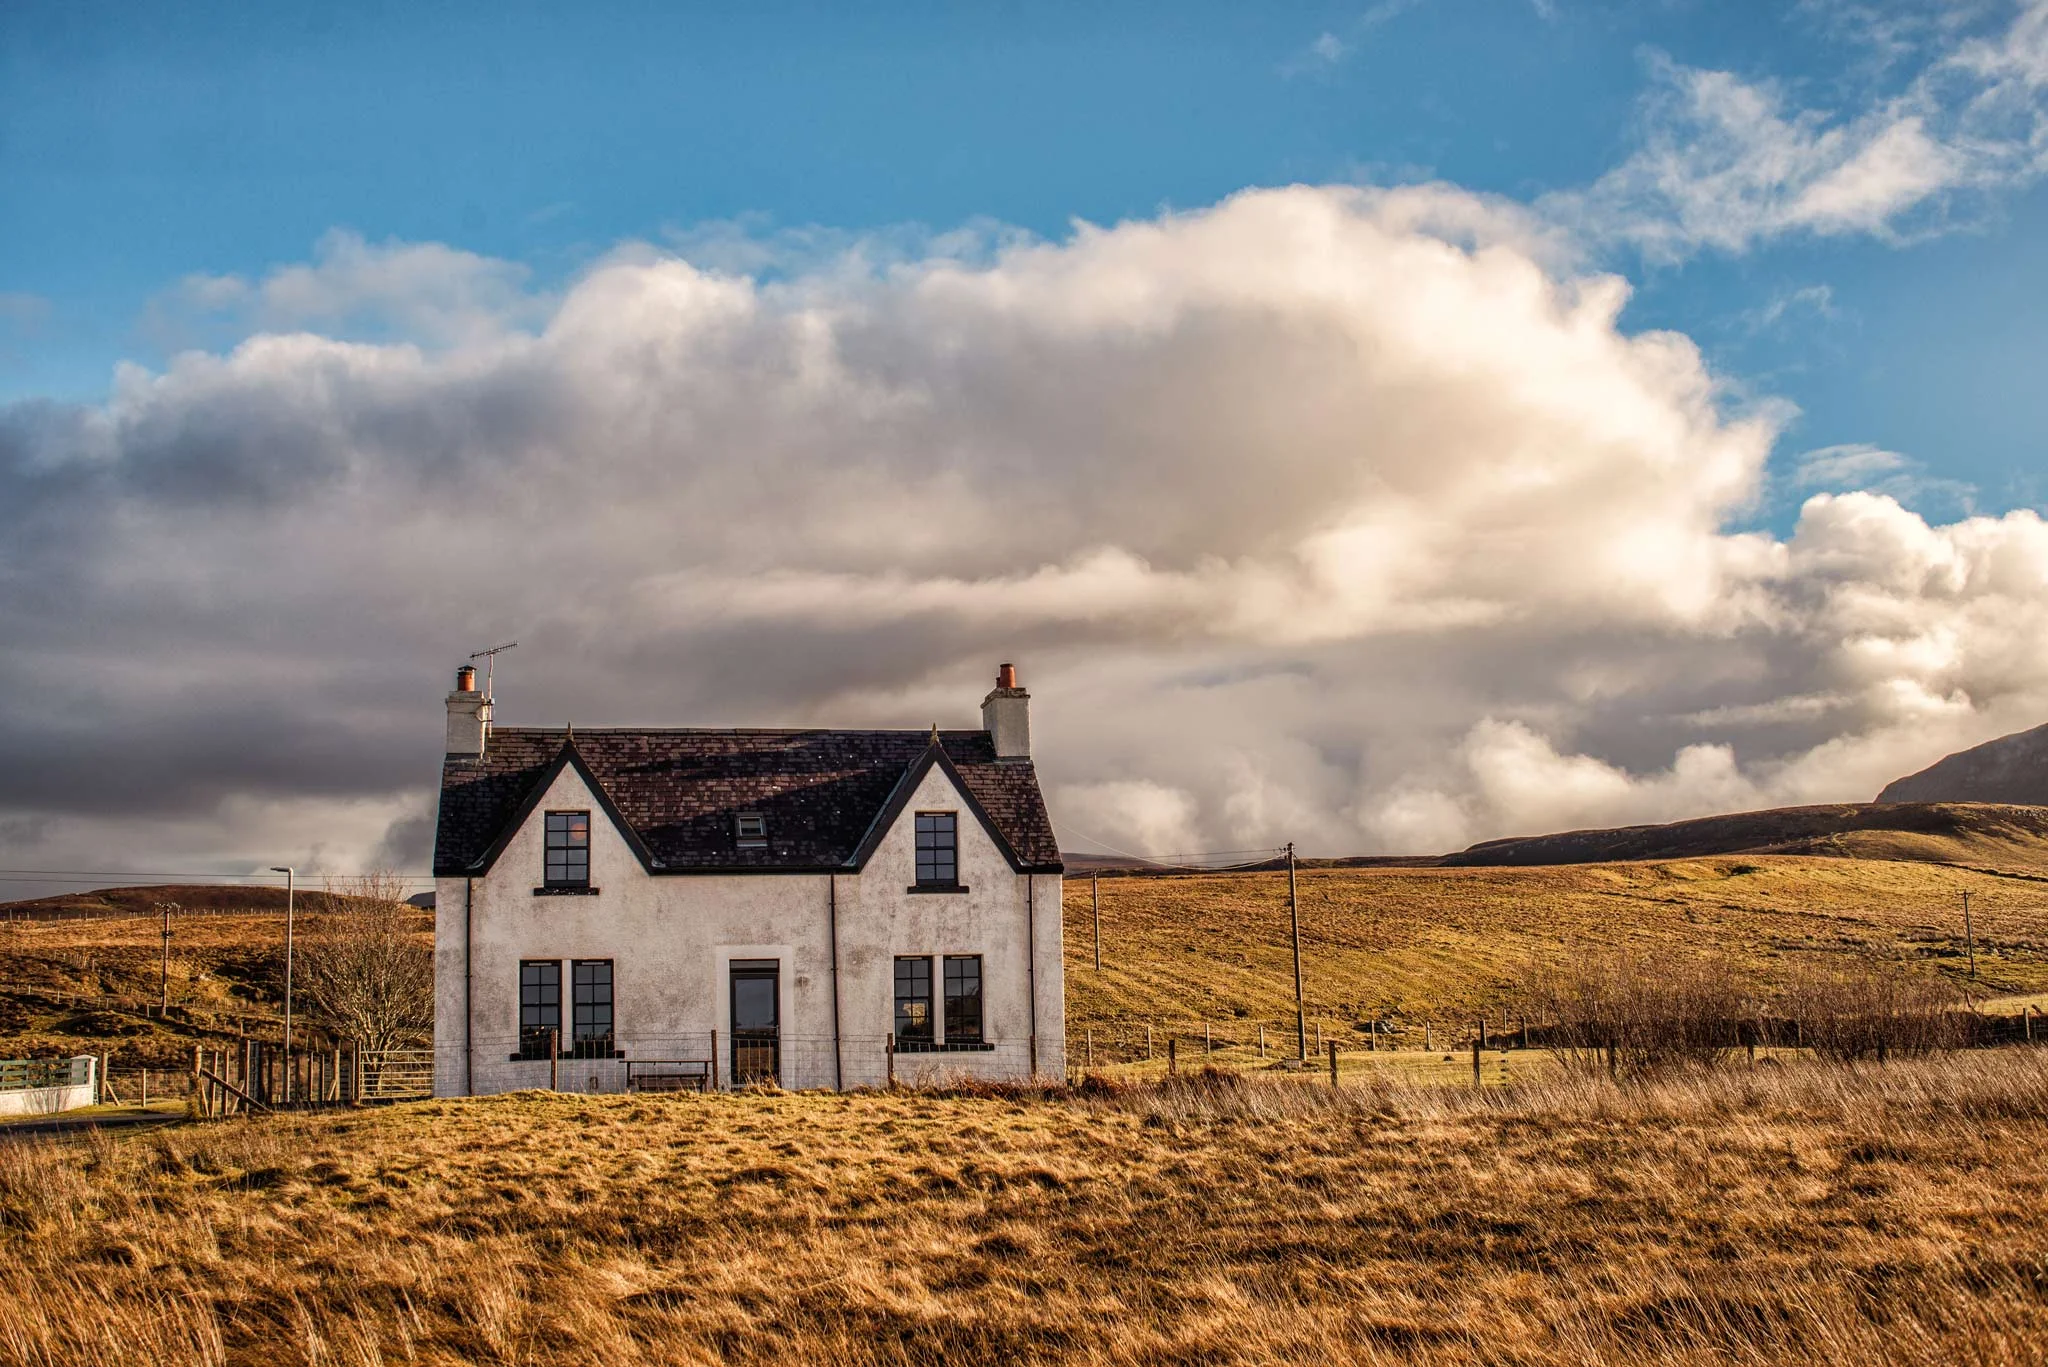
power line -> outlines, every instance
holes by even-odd
[[[1118,855],[1139,860],[1158,867],[1193,872],[1226,872],[1252,867],[1285,853],[1285,847],[1210,851],[1165,855],[1142,854],[1122,849],[1067,824],[1065,832]],[[1257,855],[1263,857],[1247,862],[1230,865],[1197,865],[1178,861],[1208,858],[1222,858],[1243,855]],[[1062,829],[1061,823],[1053,822],[1056,833]]]

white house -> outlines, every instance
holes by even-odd
[[[1005,664],[983,705],[980,731],[569,729],[493,727],[490,702],[466,668],[447,700],[448,726],[436,844],[436,1095],[451,1096],[537,1087],[606,1091],[710,1076],[721,1087],[773,1077],[786,1087],[847,1087],[943,1077],[1065,1076],[1060,855],[1029,753],[1028,695]]]

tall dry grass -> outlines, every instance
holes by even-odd
[[[1996,1364],[2038,1362],[2048,1337],[2048,1205],[2040,1153],[2048,1134],[2048,1055],[1989,1051],[1909,1063],[1688,1073],[1622,1085],[1585,1074],[1487,1092],[1190,1076],[1167,1085],[1043,1093],[573,1097],[534,1094],[355,1114],[233,1122],[123,1140],[0,1146],[0,1363],[602,1363],[823,1362],[1720,1364],[1774,1362]]]

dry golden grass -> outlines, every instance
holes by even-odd
[[[1918,973],[1961,981],[1966,970],[1960,894],[1971,892],[1980,996],[2048,990],[2048,882],[1932,864],[1810,857],[1747,856],[1564,867],[1310,870],[1298,874],[1309,1014],[1355,1047],[1357,1022],[1379,1017],[1401,1028],[1403,1043],[1419,1043],[1425,1021],[1465,1034],[1482,1011],[1498,1022],[1530,958],[1555,960],[1601,948],[1626,948],[1646,960],[1710,953],[1727,957],[1765,990],[1790,978],[1799,965],[1850,954],[1897,962]],[[1064,901],[1069,1038],[1094,1030],[1100,1053],[1138,1047],[1144,1020],[1198,1036],[1203,1019],[1248,1038],[1258,1020],[1292,1029],[1293,991],[1284,874],[1101,879],[1103,970],[1093,970],[1089,880],[1068,879]]]
[[[2011,1050],[1859,1071],[1798,1067],[1701,1075],[1632,1088],[1573,1078],[1490,1091],[1269,1081],[1148,1087],[1111,1096],[757,1095],[597,1098],[529,1094],[310,1117],[239,1121],[142,1136],[0,1146],[0,1362],[23,1364],[601,1363],[834,1362],[1717,1364],[1769,1362],[1999,1364],[2041,1361],[2048,1323],[2048,1052]]]

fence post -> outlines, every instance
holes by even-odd
[[[353,1065],[351,1072],[351,1099],[354,1104],[360,1104],[363,1098],[364,1088],[362,1053],[360,1042],[352,1044],[351,1052]]]
[[[1154,1056],[1152,1023],[1148,1021],[1145,1026],[1146,1054],[1146,1060],[1151,1062]]]
[[[1085,1029],[1085,1068],[1092,1070],[1093,1066],[1092,1026]]]
[[[1205,1020],[1204,1025],[1205,1047],[1205,1056],[1213,1053],[1213,1047],[1212,1028],[1210,1023]]]
[[[1486,1021],[1483,1013],[1478,1020],[1478,1040],[1479,1046],[1483,1049],[1487,1043],[1486,1025]]]
[[[142,1068],[140,1078],[140,1108],[146,1110],[148,1106],[148,1068]]]
[[[895,1078],[894,1061],[896,1053],[896,1044],[893,1032],[885,1038],[886,1073],[888,1088],[893,1089],[895,1085]]]
[[[1475,1087],[1484,1086],[1481,1071],[1481,1057],[1482,1043],[1476,1039],[1472,1048],[1472,1070]]]
[[[558,1091],[559,1039],[559,1027],[549,1027],[550,1091]]]
[[[1169,1075],[1177,1072],[1177,1053],[1176,1049],[1177,1039],[1170,1035],[1167,1042],[1168,1069]]]
[[[1332,1087],[1336,1088],[1339,1084],[1338,1075],[1338,1056],[1339,1050],[1337,1042],[1333,1040],[1328,1043],[1328,1054],[1330,1081]]]
[[[1258,1027],[1258,1051],[1259,1057],[1263,1060],[1266,1056],[1266,1044],[1265,1027],[1261,1023]]]
[[[1429,1023],[1425,1023],[1425,1052],[1433,1052],[1433,1031],[1432,1027]]]

